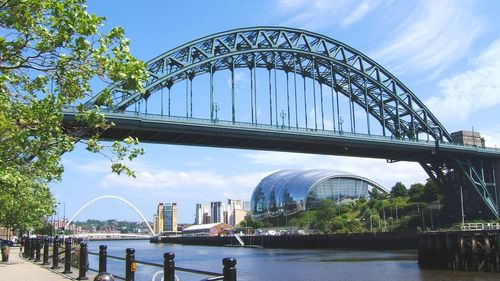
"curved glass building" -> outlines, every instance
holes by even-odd
[[[352,174],[344,172],[332,170],[282,170],[266,176],[257,186],[252,194],[251,203],[251,210],[253,219],[263,219],[267,217],[274,217],[286,214],[292,214],[316,207],[319,202],[323,199],[330,199],[336,202],[342,202],[348,200],[356,200],[362,198],[368,198],[370,190],[374,188],[379,190],[383,193],[388,193],[382,186],[366,178]]]

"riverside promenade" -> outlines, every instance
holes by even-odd
[[[13,247],[10,249],[9,262],[0,262],[0,280],[5,281],[15,280],[18,281],[59,281],[76,280],[75,276],[71,276],[65,275],[56,270],[52,270],[49,266],[42,266],[41,264],[26,260],[21,257],[20,258],[19,247]]]

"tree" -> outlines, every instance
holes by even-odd
[[[98,107],[86,108],[82,105],[83,101],[93,95],[91,81],[98,79],[107,83],[120,83],[123,89],[142,92],[142,83],[147,77],[144,63],[134,58],[129,52],[128,43],[121,28],[113,28],[105,34],[98,31],[105,19],[86,12],[85,0],[11,0],[0,2],[0,27],[2,34],[0,43],[0,225],[23,229],[38,225],[43,217],[53,212],[54,200],[48,188],[50,182],[60,180],[63,169],[60,159],[62,154],[71,151],[77,142],[85,142],[89,151],[104,154],[112,160],[111,169],[117,173],[134,174],[122,161],[133,159],[144,152],[136,146],[139,140],[130,138],[104,146],[99,140],[99,133],[110,127]],[[81,140],[79,131],[62,127],[62,108],[74,106],[80,120],[90,135],[87,141]],[[110,93],[105,91],[99,103],[110,104]]]
[[[408,191],[408,195],[410,199],[410,201],[414,202],[418,202],[422,201],[422,197],[424,193],[424,185],[420,183],[416,183],[411,185],[409,190]]]
[[[437,185],[430,179],[429,178],[424,186],[424,191],[422,195],[422,201],[429,203],[430,203],[438,199],[439,190]]]
[[[331,223],[334,218],[336,214],[336,209],[332,201],[333,200],[326,199],[322,199],[318,204],[316,211],[314,222],[314,225],[318,228],[323,232],[326,233],[331,232],[332,228]]]
[[[399,182],[397,182],[392,188],[390,192],[390,194],[394,197],[400,197],[405,196],[407,195],[407,191],[406,187],[403,183]]]

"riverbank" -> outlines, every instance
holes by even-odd
[[[284,249],[312,249],[316,248],[327,249],[346,249],[369,250],[402,250],[417,249],[418,245],[416,232],[381,232],[377,233],[362,233],[340,234],[323,234],[301,235],[260,236],[240,236],[246,247],[254,247]],[[234,236],[225,236],[223,237],[155,237],[150,240],[151,243],[163,243],[193,245],[218,246],[242,246]]]

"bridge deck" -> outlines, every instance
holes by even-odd
[[[476,147],[462,146],[453,144],[429,142],[370,135],[297,128],[291,128],[279,126],[259,125],[238,122],[234,123],[226,121],[213,121],[202,119],[128,113],[107,113],[107,119],[116,125],[102,134],[103,139],[111,140],[122,139],[128,136],[138,137],[141,142],[203,146],[290,152],[363,157],[410,161],[423,161],[443,157],[471,155],[500,159],[500,150]],[[75,116],[73,112],[64,112],[64,125],[69,126],[75,126]]]

